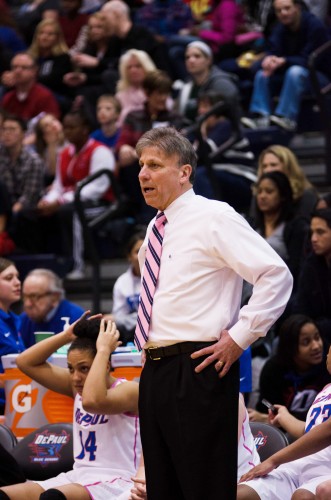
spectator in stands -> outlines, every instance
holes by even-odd
[[[58,20],[61,26],[64,38],[69,48],[75,47],[76,48],[81,49],[85,41],[86,34],[85,33],[89,16],[87,13],[83,13],[80,11],[82,6],[83,0],[60,0],[60,8]]]
[[[22,287],[22,295],[24,312],[20,315],[21,321],[20,332],[26,347],[29,347],[35,343],[35,339],[34,332],[41,331],[59,333],[64,329],[64,322],[63,318],[69,318],[70,324],[80,318],[84,312],[83,308],[65,299],[65,291],[60,277],[50,270],[40,268],[30,271],[24,280]]]
[[[136,232],[129,240],[126,253],[130,266],[125,273],[120,276],[116,281],[113,290],[113,304],[111,316],[115,322],[120,332],[120,339],[124,345],[128,342],[134,342],[134,331],[136,326],[141,284],[141,276],[138,258],[138,253],[145,237],[145,232]]]
[[[115,149],[120,132],[120,129],[118,125],[118,121],[121,110],[121,104],[115,96],[105,94],[100,96],[97,102],[97,118],[100,128],[91,133],[91,137],[96,140],[108,146],[111,150]]]
[[[327,208],[314,211],[312,215],[310,226],[311,234],[312,253],[308,255],[303,263],[300,275],[296,294],[294,298],[293,311],[300,313],[307,314],[312,317],[317,324],[323,338],[326,342],[331,343],[331,276],[330,272],[331,266],[331,209]]]
[[[259,178],[256,184],[255,211],[255,217],[252,223],[257,232],[263,236],[266,240],[288,265],[294,279],[294,290],[296,286],[303,259],[305,243],[309,232],[309,224],[306,218],[299,216],[295,216],[293,204],[293,198],[291,186],[288,177],[283,173],[278,171],[264,172]]]
[[[15,265],[12,261],[0,257],[0,373],[3,373],[3,368],[1,356],[9,354],[18,353],[23,351],[25,347],[20,334],[20,322],[19,317],[10,310],[10,306],[21,299],[21,283],[19,279],[19,274]],[[4,414],[5,396],[2,380],[0,380],[0,414]]]
[[[250,105],[251,116],[242,118],[243,124],[249,128],[266,127],[270,122],[288,131],[292,131],[296,129],[302,95],[309,90],[309,71],[307,65],[309,56],[312,52],[329,39],[325,25],[312,14],[303,8],[301,0],[274,0],[274,6],[278,21],[269,39],[269,49],[266,56],[262,59],[261,68],[255,75],[253,93]],[[317,68],[321,75],[322,81],[327,81],[331,76],[331,64],[325,57],[319,59]],[[271,105],[273,94],[280,92],[277,107],[273,110]]]
[[[46,113],[41,116],[37,122],[35,128],[35,144],[34,144],[36,151],[43,161],[45,169],[44,174],[44,182],[46,186],[50,185],[53,181],[55,176],[56,166],[58,156],[62,150],[67,144],[64,135],[62,123],[54,116]]]
[[[154,209],[149,209],[145,203],[141,191],[138,179],[139,167],[137,155],[135,149],[136,144],[141,136],[150,129],[160,126],[172,125],[176,128],[181,128],[182,122],[182,117],[176,113],[167,109],[167,101],[170,97],[172,86],[172,82],[168,75],[159,69],[155,71],[148,73],[144,80],[143,85],[144,91],[146,95],[146,102],[144,108],[138,111],[133,111],[128,114],[122,126],[116,149],[118,158],[119,174],[119,178],[122,186],[131,203],[140,223],[147,223],[155,212]]]
[[[75,71],[71,71],[64,76],[64,83],[74,92],[76,96],[82,96],[84,100],[84,104],[88,109],[91,116],[95,117],[95,108],[98,97],[102,94],[107,93],[114,94],[118,77],[117,64],[117,60],[114,56],[109,33],[106,16],[100,12],[96,12],[89,17],[88,24],[87,39],[86,44],[81,51],[75,51],[72,55],[72,61]]]
[[[260,374],[259,400],[255,410],[249,407],[250,420],[268,422],[268,408],[261,403],[264,398],[274,404],[285,405],[289,412],[297,418],[304,421],[308,410],[318,393],[330,379],[325,366],[325,359],[324,344],[317,324],[307,316],[300,313],[287,318],[281,326],[279,334],[279,341],[276,354],[267,360]]]
[[[107,67],[112,58],[111,49],[109,42],[109,35],[106,20],[106,16],[100,12],[96,12],[90,16],[88,23],[87,40],[84,49],[80,52],[75,52],[72,56],[72,62],[76,70],[65,75],[64,81],[69,86],[75,87],[85,85],[91,85],[100,83],[101,74]]]
[[[210,45],[216,58],[220,54],[223,60],[226,57],[236,57],[238,54],[238,50],[235,45],[235,41],[236,35],[243,32],[244,28],[244,14],[242,6],[238,4],[235,0],[220,0],[215,6],[210,15],[211,26],[209,30],[203,23],[200,25],[195,25],[190,31],[191,34],[196,36]]]
[[[120,77],[117,83],[116,92],[116,98],[120,101],[122,109],[119,119],[119,124],[122,125],[127,114],[132,111],[142,109],[146,100],[146,95],[143,89],[143,81],[148,72],[156,70],[156,66],[148,54],[144,51],[134,49],[130,49],[120,57],[119,66],[119,71]]]
[[[180,91],[178,98],[178,111],[189,120],[194,122],[197,116],[198,104],[197,99],[199,92],[212,91],[219,94],[226,104],[233,109],[233,114],[239,118],[240,114],[239,97],[238,89],[230,76],[213,65],[213,57],[212,52],[209,46],[203,42],[199,41],[195,41],[188,44],[185,54],[187,70],[190,76],[188,81]]]
[[[16,20],[19,30],[23,35],[28,46],[31,43],[36,27],[40,21],[47,18],[56,19],[58,14],[59,6],[59,0],[30,0],[32,1],[25,2],[19,9],[16,14]]]
[[[74,256],[74,270],[69,277],[74,278],[83,277],[83,244],[81,228],[75,214],[72,222],[72,215],[74,211],[74,196],[77,183],[89,175],[104,169],[113,170],[115,161],[112,153],[109,148],[89,137],[91,130],[90,120],[83,111],[76,110],[69,113],[65,116],[63,121],[64,135],[70,144],[62,150],[58,162],[55,179],[50,189],[38,203],[39,221],[43,220],[44,231],[48,232],[49,237],[54,236],[55,228],[50,221],[57,222],[60,230],[62,247],[61,252],[67,256]],[[82,199],[87,208],[102,207],[112,199],[108,177],[101,176],[82,189]],[[72,231],[74,229],[74,237]]]
[[[29,120],[42,112],[50,113],[58,118],[60,115],[59,107],[55,98],[52,92],[41,84],[37,83],[38,66],[32,56],[27,53],[20,53],[15,55],[11,62],[11,69],[12,79],[9,83],[5,80],[6,72],[3,76],[3,83],[13,85],[13,90],[9,90],[3,97],[1,101],[2,107],[9,113],[14,114],[25,120]]]
[[[70,58],[68,54],[68,47],[63,37],[60,25],[57,21],[50,19],[45,19],[37,25],[31,46],[29,47],[28,52],[34,59],[38,66],[38,74],[37,78],[38,82],[51,90],[57,98],[60,104],[64,102],[67,89],[62,80],[64,75],[72,69]]]
[[[295,206],[295,210],[298,215],[303,215],[309,219],[312,211],[318,199],[318,195],[317,191],[307,178],[304,172],[300,166],[297,158],[289,148],[279,145],[271,145],[262,151],[259,157],[257,174],[259,178],[263,173],[273,171],[280,171],[284,173],[288,176],[292,189]]]
[[[14,239],[19,245],[20,239],[18,217],[23,212],[35,209],[42,194],[44,167],[41,159],[37,154],[26,149],[23,145],[24,136],[26,129],[24,121],[19,118],[13,116],[9,116],[4,119],[1,133],[0,156],[0,176],[3,186],[7,193],[10,205],[10,211],[7,216],[6,226]]]
[[[109,32],[112,36],[110,41],[114,57],[118,58],[128,50],[134,48],[139,50],[143,50],[149,54],[158,68],[169,72],[170,65],[168,58],[168,53],[165,45],[157,41],[153,34],[144,26],[139,26],[133,23],[130,17],[130,11],[128,5],[121,0],[110,0],[103,5],[101,10],[107,17]]]
[[[256,177],[253,167],[254,155],[250,149],[249,141],[241,133],[238,120],[232,114],[233,110],[224,104],[220,95],[212,91],[198,93],[198,118],[196,122],[191,128],[196,129],[191,140],[195,139],[194,145],[197,149],[198,163],[194,184],[195,193],[211,199],[218,199],[228,203],[241,213],[246,213],[250,206],[252,195],[251,186]],[[222,153],[216,154],[223,147]]]

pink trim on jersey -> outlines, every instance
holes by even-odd
[[[253,454],[253,450],[250,448],[245,444],[246,438],[245,434],[244,423],[245,423],[247,418],[247,414],[246,413],[245,418],[243,421],[242,428],[242,433],[244,441],[243,446],[251,455]]]
[[[122,414],[128,417],[135,418],[135,434],[133,448],[133,459],[136,470],[138,466],[137,462],[138,462],[137,452],[137,448],[138,428],[138,416],[132,413],[126,412]],[[114,383],[112,384],[110,388],[116,387],[118,384],[128,381],[124,378],[119,378],[121,379],[116,379]]]
[[[135,425],[135,430],[134,447],[134,465],[137,470],[137,455],[136,451],[137,449],[137,445],[138,427],[138,418],[136,418]]]
[[[111,484],[118,480],[122,480],[128,483],[131,483],[131,481],[127,480],[127,479],[120,476],[112,479],[111,481],[107,480],[103,481],[99,481],[85,485],[84,486],[85,488],[98,485],[101,484],[109,483]]]
[[[92,500],[95,498],[89,490],[88,488],[91,487],[96,486],[100,484],[110,483],[111,484],[120,479],[129,484],[132,482],[127,480],[127,479],[121,477],[117,477],[110,481],[100,481],[86,485],[83,485],[83,486],[88,492]]]

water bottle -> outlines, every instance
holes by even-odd
[[[57,354],[67,355],[67,352],[70,345],[70,343],[61,347],[57,350]],[[63,330],[64,332],[70,325],[70,317],[61,317],[61,320],[64,321]]]

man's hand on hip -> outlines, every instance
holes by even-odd
[[[232,364],[240,357],[244,350],[232,339],[227,330],[222,330],[219,342],[195,352],[191,356],[192,360],[202,356],[208,356],[205,360],[194,369],[198,373],[215,361],[215,368],[221,379],[228,372]]]

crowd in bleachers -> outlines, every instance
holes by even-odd
[[[118,247],[118,256],[127,248],[130,267],[115,285],[112,317],[117,322],[123,343],[132,342],[138,306],[140,283],[137,253],[144,237],[142,230],[156,212],[145,204],[138,181],[139,164],[135,145],[148,129],[170,125],[182,131],[194,145],[198,156],[198,167],[194,187],[197,194],[227,202],[240,212],[286,262],[294,278],[294,289],[286,310],[273,328],[267,340],[253,344],[253,396],[248,400],[250,420],[271,421],[261,401],[265,396],[303,421],[312,402],[329,378],[325,365],[326,352],[331,341],[331,210],[330,195],[322,197],[306,177],[289,145],[298,123],[303,96],[307,94],[314,99],[309,77],[308,60],[311,53],[331,38],[331,12],[329,2],[288,0],[256,1],[132,0],[32,0],[28,2],[0,0],[0,355],[20,352],[34,344],[32,331],[36,328],[59,332],[59,318],[69,315],[75,321],[82,310],[65,300],[61,282],[57,276],[37,270],[26,278],[22,292],[24,311],[20,318],[11,312],[11,306],[21,298],[21,287],[16,266],[11,260],[1,259],[23,254],[56,253],[73,263],[67,278],[76,279],[84,276],[86,254],[83,230],[76,211],[75,192],[80,181],[104,169],[110,172],[125,202],[126,213],[134,222],[129,237]],[[83,188],[81,198],[86,215],[100,213],[115,201],[115,189],[105,174]],[[331,55],[318,59],[317,70],[321,85],[331,80]],[[264,131],[270,128],[268,139],[251,145],[250,129]],[[250,299],[251,286],[244,282],[242,304]],[[0,389],[0,410],[4,411],[4,392]],[[270,138],[278,138],[284,133],[282,146]],[[7,328],[12,333],[9,339],[3,335]],[[261,392],[254,401],[254,392]]]
[[[104,2],[45,0],[2,5],[0,25],[2,118],[22,119],[21,125],[5,122],[1,142],[1,188],[5,193],[0,209],[2,222],[0,252],[6,254],[7,249],[16,246],[18,252],[49,252],[55,238],[37,237],[47,217],[64,213],[69,199],[72,205],[76,182],[102,167],[114,171],[136,222],[146,224],[153,213],[145,208],[137,180],[137,163],[134,148],[139,137],[149,128],[169,124],[181,129],[198,145],[200,167],[196,183],[196,191],[211,198],[217,196],[244,213],[250,204],[252,178],[245,168],[256,164],[257,159],[243,155],[242,146],[249,152],[249,136],[239,121],[249,127],[266,127],[271,123],[280,129],[295,130],[302,94],[309,91],[307,61],[311,52],[330,37],[328,2],[289,2],[285,5],[268,2],[238,2],[226,0],[208,5],[201,11],[194,2],[159,1],[126,3],[120,0]],[[99,189],[86,188],[83,198],[87,206],[110,202],[107,183],[99,179]],[[71,206],[68,230],[58,234],[56,252],[65,255],[72,254]],[[82,115],[77,144],[67,125],[67,114],[77,111]],[[101,150],[91,152],[91,139],[105,144],[114,156],[104,162],[94,161]],[[210,184],[210,163],[239,164],[239,170],[224,172],[222,167]],[[206,122],[202,117],[211,110],[197,105],[204,93],[212,104],[224,103]],[[319,62],[319,75],[323,81],[329,78],[329,58]],[[73,277],[81,277],[83,254],[75,259]],[[280,95],[275,112],[271,107],[273,95]],[[236,139],[229,152],[225,146],[234,134]],[[24,137],[13,132],[17,127],[23,127]],[[58,206],[59,210],[50,209],[49,199]],[[35,174],[27,176],[22,163]],[[85,164],[81,171],[78,166],[82,160]],[[27,167],[28,161],[39,166]],[[36,237],[29,237],[30,230]]]

